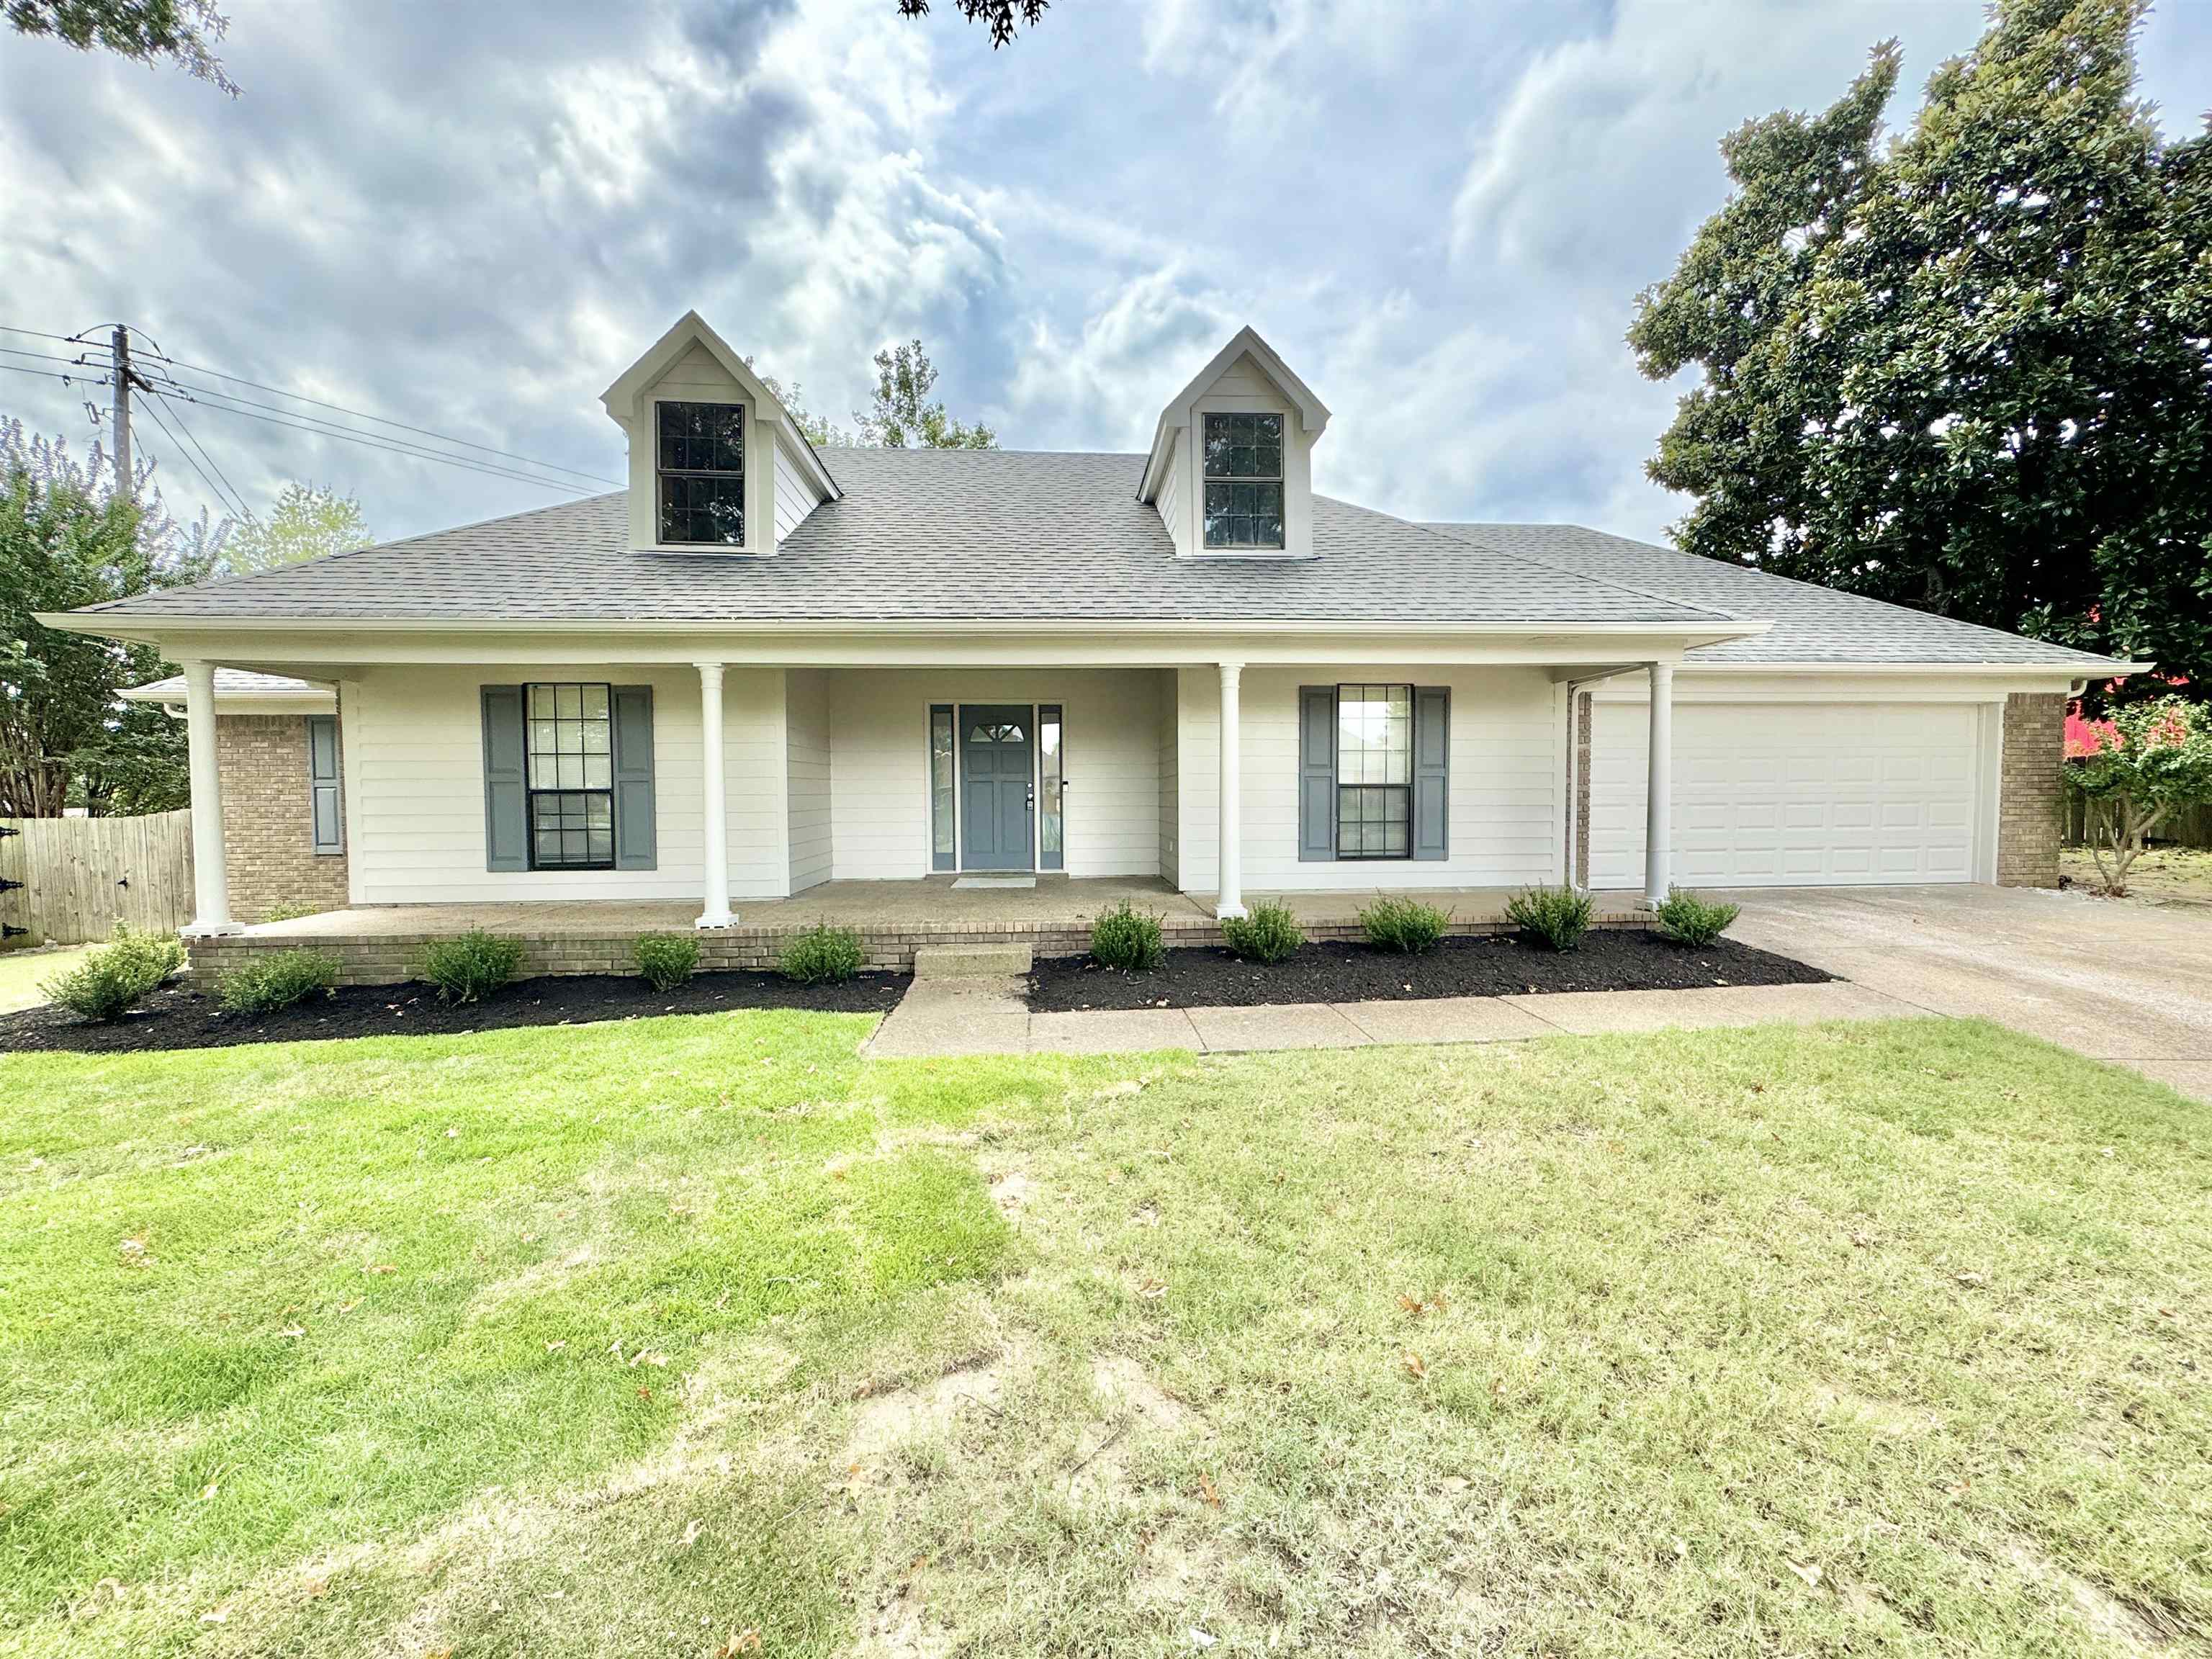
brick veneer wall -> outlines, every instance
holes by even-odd
[[[2061,693],[2008,694],[2004,706],[1999,787],[1996,878],[1999,885],[2055,887],[2059,884],[2060,802],[2066,697]]]
[[[306,715],[295,714],[218,715],[217,750],[222,785],[228,874],[232,914],[242,922],[258,922],[270,908],[282,903],[342,908],[348,900],[348,864],[344,854],[318,854],[313,851]]]
[[[1574,842],[1571,851],[1572,884],[1587,890],[1589,881],[1589,817],[1591,800],[1591,759],[1594,718],[1592,693],[1584,691],[1576,694],[1573,714],[1575,731],[1571,765],[1574,792]]]

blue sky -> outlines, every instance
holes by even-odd
[[[1316,459],[1317,488],[1407,516],[1570,520],[1656,538],[1681,507],[1642,475],[1678,389],[1643,381],[1621,340],[1637,289],[1660,277],[1726,188],[1717,141],[1746,117],[1832,100],[1884,37],[1906,49],[1905,120],[1929,70],[1980,32],[1978,4],[1672,0],[1433,4],[1407,0],[1060,0],[1037,30],[996,54],[946,0],[920,22],[897,19],[893,0],[359,4],[356,0],[234,0],[224,59],[245,95],[233,101],[187,78],[0,33],[0,323],[65,333],[119,317],[184,361],[612,477],[621,437],[595,401],[604,385],[688,306],[834,418],[864,401],[876,348],[918,333],[930,344],[954,412],[994,423],[1008,447],[1140,447],[1164,401],[1241,322],[1255,324],[1336,413]],[[293,477],[357,494],[380,538],[490,516],[558,498],[544,491],[203,409],[183,413],[222,469],[257,506]],[[2172,132],[2194,130],[2212,93],[2212,3],[2166,0],[2143,35],[2144,86]],[[28,374],[3,374],[0,409],[82,447],[93,434],[78,392]],[[143,424],[172,503],[196,509],[210,493]]]

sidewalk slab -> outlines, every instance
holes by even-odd
[[[1372,1040],[1334,1007],[1316,1003],[1189,1009],[1185,1013],[1208,1052],[1271,1050],[1367,1046]]]
[[[1169,1049],[1198,1050],[1205,1047],[1189,1016],[1181,1009],[1134,1009],[1032,1014],[1030,1024],[1030,1045],[1032,1052],[1069,1054],[1139,1053]]]
[[[1514,995],[1500,1000],[1559,1030],[1577,1035],[1649,1032],[1667,1029],[1705,1029],[1749,1024],[1748,1016],[1727,1005],[1722,989],[1577,992]]]
[[[1391,1044],[1480,1042],[1516,1040],[1556,1034],[1558,1028],[1537,1015],[1498,998],[1473,996],[1401,1000],[1372,1000],[1333,1005],[1336,1011],[1376,1042]]]
[[[1734,1011],[1746,1023],[1783,1022],[1808,1024],[1837,1019],[1929,1018],[1929,1011],[1915,1004],[1844,980],[1822,983],[1726,988],[1694,994],[1713,997],[1719,1005]]]
[[[878,1027],[867,1049],[875,1057],[896,1058],[963,1054],[1022,1054],[1029,1052],[1030,1017],[1024,998],[1025,982],[1021,978],[915,980],[900,1002]]]

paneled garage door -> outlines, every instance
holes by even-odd
[[[1674,706],[1674,878],[1684,886],[1864,884],[1972,880],[1982,714],[1978,705],[1870,703],[1743,704],[1685,703]],[[1596,703],[1593,714],[1590,877],[1595,888],[1640,888],[1643,881],[1646,712],[1643,705]]]

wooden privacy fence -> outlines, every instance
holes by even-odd
[[[193,892],[189,810],[143,817],[98,818],[0,819],[0,923],[9,929],[3,944],[20,946],[41,941],[64,944],[105,939],[118,921],[147,931],[174,931],[191,919]]]
[[[2212,848],[2212,807],[2195,805],[2177,810],[2160,823],[2148,838],[2152,844],[2166,843],[2193,848]],[[2087,831],[2087,805],[2081,800],[2069,800],[2063,805],[2062,830],[2066,844],[2078,846],[2086,842]]]

